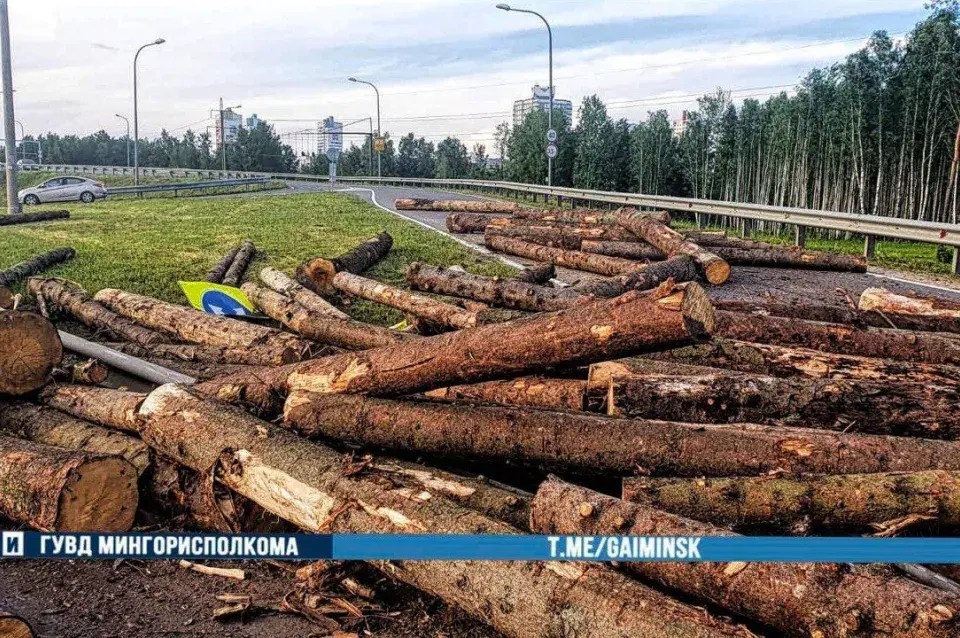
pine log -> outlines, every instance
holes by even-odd
[[[63,352],[62,343],[55,327],[46,319],[37,314],[19,311],[0,311],[0,390],[0,394],[17,395],[28,393],[43,386],[61,360]]]
[[[513,278],[521,282],[541,285],[545,285],[555,278],[556,274],[555,266],[549,262],[545,264],[539,264],[535,266],[529,267],[517,273]]]
[[[626,568],[642,577],[713,603],[771,627],[787,636],[836,638],[850,636],[914,636],[937,637],[956,636],[960,611],[956,598],[948,593],[925,587],[906,578],[873,572],[868,569],[837,564],[787,563],[729,563],[631,562],[625,564]],[[724,529],[597,493],[553,478],[542,484],[533,502],[530,527],[540,534],[731,536],[735,534]]]
[[[138,476],[143,474],[151,467],[151,455],[148,447],[139,439],[83,421],[51,407],[40,406],[20,401],[1,401],[0,406],[0,428],[8,435],[35,442],[71,450],[120,457],[127,461],[136,469]]]
[[[846,325],[724,311],[717,311],[717,335],[731,339],[788,346],[797,346],[834,353],[936,364],[960,364],[960,340],[944,333],[927,333],[888,329],[860,329]]]
[[[311,290],[319,294],[327,294],[333,292],[332,279],[336,273],[344,271],[356,274],[361,274],[373,266],[389,252],[393,244],[393,238],[385,230],[377,235],[366,240],[352,250],[333,259],[315,258],[303,263],[297,270],[296,277],[299,282]]]
[[[65,247],[40,254],[0,272],[0,286],[10,286],[33,275],[43,271],[51,267],[72,259],[77,255],[73,248]]]
[[[321,343],[349,349],[361,349],[374,348],[406,341],[417,340],[419,336],[349,319],[340,319],[328,314],[315,312],[274,291],[248,282],[241,287],[249,299],[266,314],[307,338]]]
[[[534,244],[524,241],[495,234],[485,233],[485,246],[491,250],[538,261],[552,263],[558,266],[605,275],[614,275],[625,274],[637,269],[640,265],[634,261],[581,252],[574,250],[567,250]]]
[[[714,247],[710,250],[730,264],[735,265],[780,268],[784,268],[863,273],[867,271],[866,258],[819,251],[807,251],[797,247],[771,246],[762,248]]]
[[[709,231],[681,230],[680,233],[690,241],[704,247],[725,247],[747,249],[766,249],[774,246],[774,244],[727,235],[725,231]]]
[[[208,273],[205,279],[207,282],[221,284],[227,272],[233,263],[235,258],[241,247],[238,245],[230,249],[221,259]]]
[[[61,367],[55,368],[53,372],[53,379],[58,382],[75,383],[94,385],[98,385],[106,381],[109,375],[109,369],[106,365],[95,359],[88,359],[88,360],[76,363],[65,368]]]
[[[602,298],[612,298],[620,295],[630,290],[650,290],[671,279],[677,283],[697,280],[699,273],[696,261],[688,255],[680,255],[670,259],[645,265],[638,265],[637,269],[625,275],[603,279],[595,279],[578,283],[572,287],[572,292],[584,295],[591,295]]]
[[[138,393],[106,388],[71,385],[59,385],[46,387],[39,397],[41,402],[45,405],[80,419],[118,430],[135,433],[139,432],[139,425],[137,421],[137,413],[141,404],[147,395],[143,393]]]
[[[918,315],[949,319],[960,320],[960,302],[941,298],[899,295],[882,288],[867,288],[861,294],[858,304],[859,310],[871,310],[898,315]]]
[[[445,223],[449,232],[462,234],[483,233],[487,226],[492,225],[501,226],[511,224],[512,217],[500,217],[487,214],[477,213],[450,213],[445,218]]]
[[[0,636],[7,638],[35,638],[35,633],[29,623],[23,618],[9,611],[0,611]]]
[[[296,364],[272,368],[260,367],[239,373],[233,373],[197,383],[193,389],[205,396],[243,407],[251,412],[269,418],[281,412],[286,392],[285,388],[287,378],[295,369]]]
[[[66,219],[70,217],[69,211],[63,210],[57,210],[55,211],[40,211],[40,212],[0,215],[0,226],[11,225],[53,220]]]
[[[250,264],[257,252],[253,243],[248,240],[244,240],[224,276],[221,283],[228,286],[238,286],[243,279]]]
[[[822,430],[746,424],[691,424],[649,420],[630,420],[577,413],[498,407],[465,406],[376,399],[353,395],[326,395],[295,391],[286,400],[283,422],[308,437],[320,436],[383,448],[506,463],[535,464],[581,474],[629,475],[643,472],[663,476],[744,476],[777,470],[818,473],[872,472],[935,469],[960,470],[960,442],[831,432]]]
[[[459,385],[427,391],[423,394],[427,399],[445,403],[462,403],[495,405],[513,407],[525,407],[541,409],[583,411],[586,386],[586,381],[574,379],[560,379],[537,377],[520,377],[511,380],[491,381],[475,384]]]
[[[312,291],[298,283],[281,271],[271,267],[264,267],[259,274],[260,281],[268,288],[289,297],[311,311],[348,320],[349,316]]]
[[[273,349],[278,357],[284,358],[291,347],[299,358],[311,355],[311,343],[291,334],[226,317],[215,316],[189,308],[172,304],[148,297],[115,289],[102,289],[93,298],[119,314],[147,327],[174,335],[186,341],[203,345],[244,348],[254,346]]]
[[[449,501],[437,490],[424,488],[421,482],[396,471],[384,472],[367,463],[362,472],[350,471],[350,459],[222,404],[200,398],[184,388],[166,385],[152,392],[140,410],[145,441],[201,474],[212,474],[217,481],[308,531],[340,533],[467,533],[518,534],[519,530]],[[456,604],[508,635],[548,636],[552,635],[629,636],[664,634],[664,627],[677,637],[731,635],[738,629],[676,602],[602,566],[556,565],[519,562],[431,561],[404,561],[375,564],[389,575]],[[657,609],[655,617],[648,610]]]
[[[194,361],[187,361],[155,356],[137,357],[146,363],[167,368],[177,373],[193,378],[194,382],[210,380],[228,375],[236,375],[258,370],[263,366],[236,364],[216,364]],[[183,382],[174,379],[167,382]],[[118,344],[128,346],[132,344]]]
[[[612,356],[672,347],[700,339],[711,333],[713,310],[703,289],[694,284],[663,297],[630,293],[613,300],[591,303],[555,313],[545,313],[506,323],[494,324],[356,353],[348,353],[292,365],[294,370],[287,378],[287,388],[324,393],[406,394],[450,385],[502,378],[509,378],[555,365],[585,363]]]
[[[0,310],[7,310],[12,309],[16,302],[14,293],[8,288],[4,286],[0,286]]]
[[[64,348],[72,352],[97,359],[109,366],[138,378],[155,384],[170,383],[181,383],[192,384],[196,382],[196,378],[185,375],[167,367],[116,351],[101,344],[87,340],[65,332],[61,330],[58,333],[63,342]]]
[[[147,348],[136,344],[107,342],[103,345],[121,352],[146,360],[158,358],[171,359],[182,362],[208,364],[215,366],[222,365],[257,366],[276,366],[303,360],[291,347],[282,350],[270,346],[254,345],[242,348],[238,347],[224,347],[193,344],[156,344]],[[316,355],[316,348],[312,349]]]
[[[645,243],[620,241],[601,241],[584,239],[581,243],[579,249],[585,252],[628,259],[651,261],[661,261],[666,258],[663,252]]]
[[[514,218],[556,223],[575,223],[616,225],[619,214],[623,211],[639,212],[631,207],[622,207],[612,212],[594,209],[521,209],[514,213]],[[637,214],[648,216],[664,224],[669,224],[671,220],[669,211],[644,211]]]
[[[115,456],[95,455],[0,435],[0,513],[14,522],[28,524],[39,531],[58,532],[127,532],[133,523],[138,501],[137,472],[127,461]]]
[[[633,211],[626,210],[618,214],[618,224],[657,248],[669,257],[685,254],[692,256],[698,263],[708,282],[715,285],[724,283],[729,279],[730,271],[729,264],[717,255],[688,240],[681,234],[656,220]]]
[[[70,313],[76,319],[85,325],[96,330],[106,330],[116,337],[146,347],[166,341],[164,336],[137,323],[124,318],[111,311],[101,304],[92,300],[86,291],[76,289],[69,283],[63,280],[54,278],[30,278],[28,282],[28,291],[38,298],[42,297],[50,304]]]
[[[520,205],[512,202],[484,200],[441,200],[419,199],[395,199],[395,210],[438,211],[465,212],[475,213],[510,214],[520,210]]]
[[[637,241],[634,236],[622,228],[615,226],[597,226],[581,227],[566,225],[543,226],[509,225],[488,225],[483,232],[487,234],[513,238],[544,246],[562,248],[570,250],[579,250],[584,240],[601,240],[626,242]]]
[[[937,525],[948,528],[960,528],[960,473],[940,471],[835,475],[799,477],[784,476],[690,479],[629,477],[623,480],[623,499],[717,525],[738,529],[763,529],[778,533],[805,535],[814,532],[866,533],[873,525],[915,514],[935,517]]]

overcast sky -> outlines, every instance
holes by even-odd
[[[536,16],[496,10],[491,0],[286,0],[267,2],[192,0],[11,0],[10,5],[16,113],[27,132],[89,133],[101,129],[122,135],[125,126],[114,114],[132,115],[132,58],[139,45],[163,36],[167,43],[142,52],[139,65],[140,136],[156,136],[162,128],[179,135],[189,127],[201,132],[214,121],[208,117],[222,95],[227,105],[241,104],[244,117],[254,113],[273,122],[295,147],[316,143],[294,132],[315,128],[315,120],[331,115],[344,122],[376,115],[373,89],[345,81],[351,74],[380,86],[383,128],[395,137],[413,131],[435,141],[454,133],[469,146],[478,141],[489,145],[495,124],[509,118],[513,100],[529,96],[532,84],[547,85],[546,30]],[[866,36],[878,29],[901,35],[924,16],[923,0],[519,0],[513,6],[538,10],[550,20],[554,31],[554,71],[557,97],[578,101],[595,92],[610,106],[610,115],[638,121],[650,110],[666,108],[674,115],[696,104],[694,96],[721,86],[735,91],[734,98],[767,96],[797,82],[811,67],[829,65],[861,46]],[[347,130],[365,130],[366,123]]]

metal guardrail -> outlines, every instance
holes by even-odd
[[[261,185],[269,182],[270,178],[265,176],[234,179],[211,180],[196,182],[169,183],[133,186],[110,187],[106,189],[109,195],[131,194],[174,191],[176,195],[179,191],[252,185]]]

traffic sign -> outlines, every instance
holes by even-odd
[[[243,292],[238,288],[206,282],[182,282],[178,282],[192,306],[209,314],[228,316],[251,316],[255,314],[255,308]]]
[[[376,137],[374,140],[374,151],[381,152],[385,150],[386,142],[385,137]]]
[[[554,129],[549,129],[547,132],[547,140],[552,143],[557,141],[558,137],[557,131]]]
[[[547,158],[553,159],[557,157],[558,151],[557,146],[552,143],[547,145],[546,152]]]

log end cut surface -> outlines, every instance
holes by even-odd
[[[23,394],[34,390],[44,385],[55,367],[62,359],[62,345],[58,333],[51,323],[39,315],[25,312],[0,312],[0,390],[0,394]]]
[[[717,258],[718,259],[707,259],[702,265],[705,277],[710,284],[719,285],[726,283],[730,276],[730,266],[725,260]]]
[[[132,527],[138,502],[137,473],[131,465],[117,457],[102,457],[90,461],[76,468],[68,479],[60,498],[56,529],[63,532],[78,531],[117,532],[127,531]]]
[[[0,638],[34,638],[35,635],[30,626],[26,621],[21,618],[5,612],[0,612]]]

